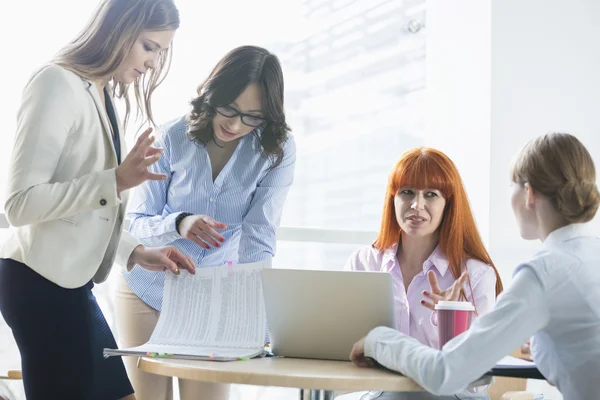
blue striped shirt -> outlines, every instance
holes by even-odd
[[[229,261],[243,263],[262,261],[274,257],[276,244],[276,230],[279,225],[283,206],[289,189],[293,181],[296,155],[295,142],[291,135],[284,145],[284,158],[276,168],[269,169],[273,162],[262,154],[259,140],[251,133],[241,138],[232,156],[213,182],[209,156],[204,146],[195,144],[186,134],[187,124],[183,116],[162,126],[156,140],[156,145],[165,149],[159,161],[149,168],[153,172],[166,174],[168,178],[162,181],[147,181],[133,190],[129,205],[130,232],[146,246],[153,247],[173,245],[196,262],[197,267],[221,266]],[[182,212],[207,215],[227,225],[227,229],[219,232],[225,239],[220,248],[203,249],[193,242],[180,236],[175,227],[176,217]],[[137,266],[129,273],[124,273],[124,277],[132,291],[147,304],[157,310],[161,309],[165,272],[152,272]]]

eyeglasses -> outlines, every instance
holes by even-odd
[[[240,116],[242,123],[250,127],[254,128],[259,127],[267,122],[267,120],[263,118],[252,115],[242,113],[230,106],[219,106],[215,107],[216,111],[223,116],[228,118],[232,118]]]

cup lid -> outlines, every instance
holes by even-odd
[[[439,301],[434,308],[437,310],[449,310],[470,311],[474,311],[475,309],[472,303],[467,301]]]

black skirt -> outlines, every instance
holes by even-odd
[[[46,279],[25,265],[10,259],[0,259],[0,310],[7,324],[11,328],[20,352],[25,393],[28,400],[46,399],[111,400],[123,398],[134,392],[120,357],[103,358],[103,348],[116,348],[116,342],[92,292],[93,282],[76,289],[65,289]]]

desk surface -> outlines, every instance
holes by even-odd
[[[362,390],[409,391],[424,391],[411,379],[384,369],[374,368],[359,368],[350,362],[284,358],[259,358],[246,361],[218,362],[179,360],[164,358],[140,358],[138,367],[147,372],[159,375],[176,377],[200,381],[267,386],[290,387],[308,389],[357,391]]]

